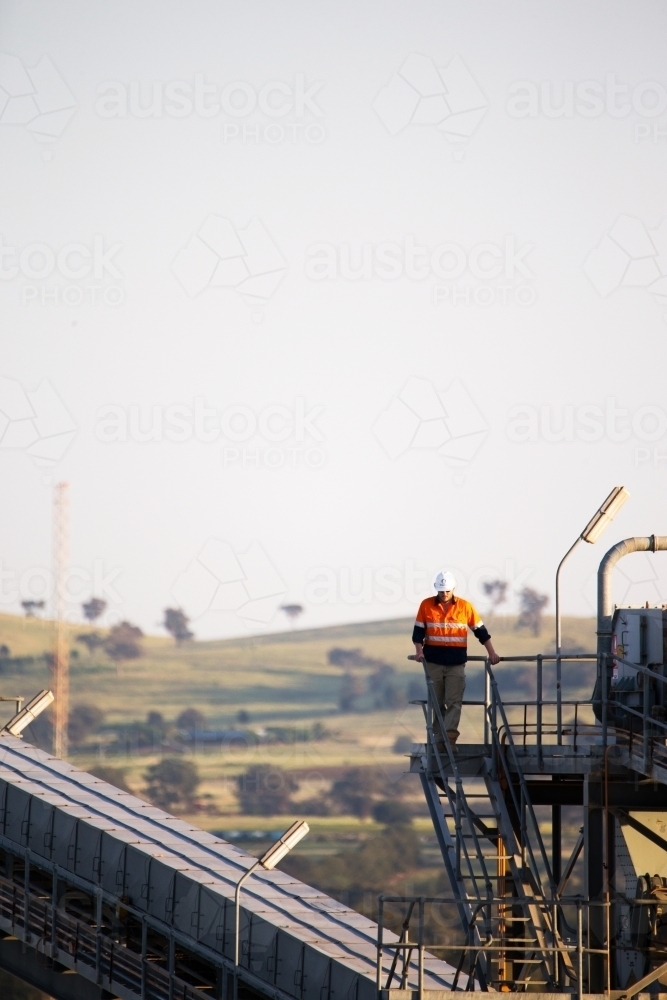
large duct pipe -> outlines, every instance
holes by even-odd
[[[613,569],[619,560],[625,556],[636,552],[649,551],[653,552],[667,550],[667,536],[660,536],[653,535],[645,537],[633,537],[620,541],[607,552],[601,561],[598,572],[598,610],[597,631],[598,641],[597,645],[598,655],[611,652],[612,621],[613,609],[611,586]]]

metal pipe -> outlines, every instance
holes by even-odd
[[[598,619],[597,623],[598,655],[611,653],[611,629],[613,609],[611,585],[613,569],[620,559],[632,553],[647,551],[654,552],[667,550],[667,536],[650,535],[633,537],[622,540],[612,547],[604,556],[599,566],[598,575]]]

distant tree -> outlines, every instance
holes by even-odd
[[[127,621],[122,621],[111,628],[108,635],[103,644],[104,649],[111,659],[118,663],[124,660],[136,659],[142,655],[142,650],[139,640],[143,637],[143,633],[139,627],[133,625]]]
[[[86,702],[82,702],[73,706],[69,713],[68,726],[69,739],[74,745],[82,743],[86,737],[99,728],[103,721],[105,713],[96,705]]]
[[[243,725],[249,724],[251,720],[251,715],[246,709],[242,709],[238,711],[236,718],[239,723]]]
[[[389,826],[402,825],[411,823],[412,817],[408,806],[402,802],[393,800],[384,799],[376,802],[372,809],[373,818],[378,822]]]
[[[411,736],[404,734],[396,737],[392,749],[394,753],[403,755],[409,753],[413,742]]]
[[[362,678],[350,672],[346,672],[341,679],[341,684],[339,696],[339,707],[341,711],[345,712],[354,711],[356,699],[364,694],[366,690],[366,686]]]
[[[45,606],[44,600],[38,600],[27,599],[20,602],[27,618],[32,618],[36,617],[38,612],[43,610]]]
[[[292,806],[292,794],[298,790],[299,784],[291,773],[269,765],[258,765],[250,768],[237,778],[237,786],[239,802],[242,812],[252,815],[276,815],[288,812]]]
[[[165,722],[163,715],[158,711],[153,710],[148,712],[146,722],[149,727],[162,729],[164,728]]]
[[[0,646],[0,659],[8,659],[10,656],[10,649],[5,643]]]
[[[176,725],[181,729],[191,731],[204,728],[207,721],[206,716],[201,712],[193,708],[189,708],[182,711],[176,719]]]
[[[89,654],[92,656],[96,649],[104,646],[105,640],[101,634],[96,632],[92,632],[88,633],[81,633],[76,636],[76,641],[86,646]]]
[[[127,783],[126,778],[127,769],[123,767],[119,767],[103,765],[97,765],[89,769],[90,773],[114,786],[119,789],[131,793],[131,789]]]
[[[164,619],[162,626],[174,639],[177,645],[194,638],[194,633],[188,629],[189,619],[182,609],[174,608],[166,608],[164,612]]]
[[[292,794],[299,790],[299,783],[292,773],[271,765],[258,765],[248,769],[245,773],[237,778],[239,800],[244,812],[250,814],[273,815],[288,812],[292,806]]]
[[[368,680],[368,688],[373,694],[376,708],[397,708],[405,704],[405,693],[396,686],[396,671],[394,667],[388,664],[382,663],[370,676]]]
[[[107,602],[99,598],[93,597],[87,602],[82,603],[82,608],[85,619],[93,624],[103,614],[107,607]]]
[[[386,665],[385,661],[364,655],[359,648],[347,649],[343,647],[333,647],[327,651],[327,660],[330,665],[345,667],[368,667],[379,668]]]
[[[385,790],[386,782],[381,775],[371,768],[355,768],[347,771],[332,785],[330,797],[341,813],[354,815],[360,818],[367,818],[371,813],[373,805],[373,795]]]
[[[526,629],[532,631],[533,635],[539,636],[541,629],[541,623],[542,613],[549,600],[548,596],[540,593],[532,588],[525,587],[519,592],[520,612],[516,622],[516,629]]]
[[[499,606],[507,601],[508,582],[499,579],[495,579],[490,581],[484,581],[482,584],[482,589],[485,595],[490,599],[492,611],[495,612]]]
[[[426,686],[424,678],[413,677],[409,679],[406,689],[407,702],[417,701],[426,699]]]
[[[292,627],[298,618],[304,611],[304,609],[302,605],[294,603],[295,604],[289,604],[281,605],[280,610],[284,612]]]
[[[200,782],[200,778],[196,764],[192,761],[179,758],[165,758],[158,763],[148,768],[144,776],[146,780],[146,794],[149,800],[159,807],[168,810],[186,810],[192,807],[196,792]]]

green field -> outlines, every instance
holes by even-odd
[[[297,773],[303,786],[295,798],[312,799],[347,767],[379,767],[387,774],[389,791],[405,767],[405,758],[392,750],[397,736],[423,737],[422,709],[407,704],[407,683],[420,684],[421,670],[406,657],[412,652],[410,619],[289,632],[236,640],[188,643],[177,647],[170,638],[145,637],[142,656],[118,667],[102,654],[89,655],[84,646],[72,642],[71,703],[93,703],[104,712],[103,726],[71,754],[80,766],[110,765],[126,767],[126,781],[141,794],[145,770],[166,751],[161,747],[135,749],[131,742],[119,751],[119,736],[155,710],[172,722],[185,707],[202,711],[208,729],[238,728],[238,712],[245,711],[249,718],[244,728],[261,732],[268,727],[307,728],[318,722],[327,732],[323,739],[298,742],[284,741],[242,748],[198,747],[194,754],[201,776],[205,807],[196,818],[202,827],[245,829],[258,827],[257,817],[239,815],[233,778],[250,766],[267,763]],[[28,696],[50,683],[48,663],[39,657],[51,649],[52,623],[10,616],[0,616],[0,644],[9,647],[10,658],[0,662],[0,694]],[[512,618],[489,621],[496,648],[501,655],[523,655],[553,650],[553,619],[545,618],[539,638],[516,630]],[[371,667],[332,666],[326,654],[334,647],[359,650],[361,656],[384,664],[395,671],[390,680],[396,691],[391,707],[375,707]],[[566,619],[564,623],[565,648],[594,650],[595,628],[593,619]],[[535,666],[499,665],[496,675],[508,689],[531,690]],[[360,688],[371,688],[355,700],[354,711],[340,711],[339,700],[345,672],[352,675]],[[313,817],[314,825],[342,831],[359,823],[351,817]],[[474,740],[479,729],[479,709],[464,710],[462,739]],[[469,697],[479,693],[479,667],[469,666]],[[583,679],[579,695],[586,698],[588,675],[574,666],[569,678]],[[264,829],[280,826],[281,818],[261,818]],[[470,654],[483,651],[471,636]],[[85,629],[72,627],[72,639]]]
[[[309,819],[311,833],[282,865],[294,874],[373,917],[377,891],[428,895],[446,889],[444,871],[417,778],[406,774],[407,758],[393,749],[397,736],[423,741],[422,708],[408,704],[407,687],[412,681],[412,697],[423,694],[423,674],[409,656],[412,620],[394,620],[215,642],[191,642],[178,647],[169,638],[145,637],[142,656],[118,667],[103,654],[90,655],[74,637],[87,629],[72,626],[71,703],[96,705],[104,714],[102,722],[69,756],[79,767],[119,767],[126,783],[136,794],[145,795],[145,772],[162,758],[176,755],[169,745],[133,746],[131,737],[150,712],[159,712],[169,724],[187,707],[204,714],[207,729],[239,728],[238,712],[248,713],[242,728],[258,733],[277,726],[283,729],[281,741],[240,747],[180,747],[179,759],[194,761],[202,781],[188,818],[201,827],[220,831],[256,855],[297,816]],[[0,696],[29,696],[52,684],[47,657],[54,639],[52,622],[0,615],[0,646],[8,646],[10,655],[0,659]],[[348,814],[313,815],[307,806],[325,796],[332,784],[353,767],[376,776],[375,798],[396,799],[413,814],[412,825],[392,830],[371,819]],[[290,771],[300,784],[285,815],[247,815],[240,812],[235,778],[257,764]],[[554,619],[545,618],[540,637],[515,631],[513,619],[487,619],[497,652],[504,657],[553,652]],[[524,697],[535,693],[535,664],[500,664],[495,670],[504,695]],[[572,652],[595,649],[594,619],[565,619],[564,647]],[[584,701],[591,694],[591,669],[573,663],[564,667],[564,689]],[[462,740],[480,740],[480,708],[464,708]],[[340,698],[346,672],[360,691],[351,711],[341,711]],[[357,651],[358,666],[332,666],[327,655],[334,648]],[[377,683],[370,678],[388,678],[393,691],[391,706],[376,707]],[[480,665],[469,664],[467,697],[480,698],[482,693]],[[576,835],[580,819],[563,815],[565,850]],[[296,738],[317,724],[324,728],[324,738],[305,740]],[[550,817],[544,809],[543,834],[549,836]],[[549,697],[549,668],[545,668],[545,697]],[[471,636],[470,654],[483,651]],[[0,705],[8,718],[12,706]],[[29,997],[20,986],[17,997]]]

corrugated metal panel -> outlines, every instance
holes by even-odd
[[[277,936],[276,967],[276,985],[285,992],[301,1000],[303,981],[303,954],[306,947],[286,932],[281,930]]]
[[[52,841],[52,827],[55,810],[54,806],[44,798],[35,796],[32,801],[29,836],[29,848],[41,857],[51,861]]]
[[[199,913],[199,941],[217,952],[222,953],[225,946],[225,907],[228,901],[221,898],[219,894],[207,886],[202,886],[200,890]]]
[[[304,959],[304,968],[302,996],[304,1000],[326,1000],[329,988],[329,983],[331,964],[330,958],[315,948],[305,948]]]
[[[30,805],[32,798],[29,792],[22,787],[10,784],[7,789],[5,805],[5,820],[4,829],[5,835],[22,846],[27,846]]]
[[[173,925],[175,929],[196,938],[198,933],[199,908],[199,895],[200,883],[182,872],[177,872],[175,877],[174,892]]]
[[[263,981],[273,984],[275,977],[275,959],[278,928],[268,920],[253,913],[251,923],[247,961],[247,966],[252,973],[260,977]]]

